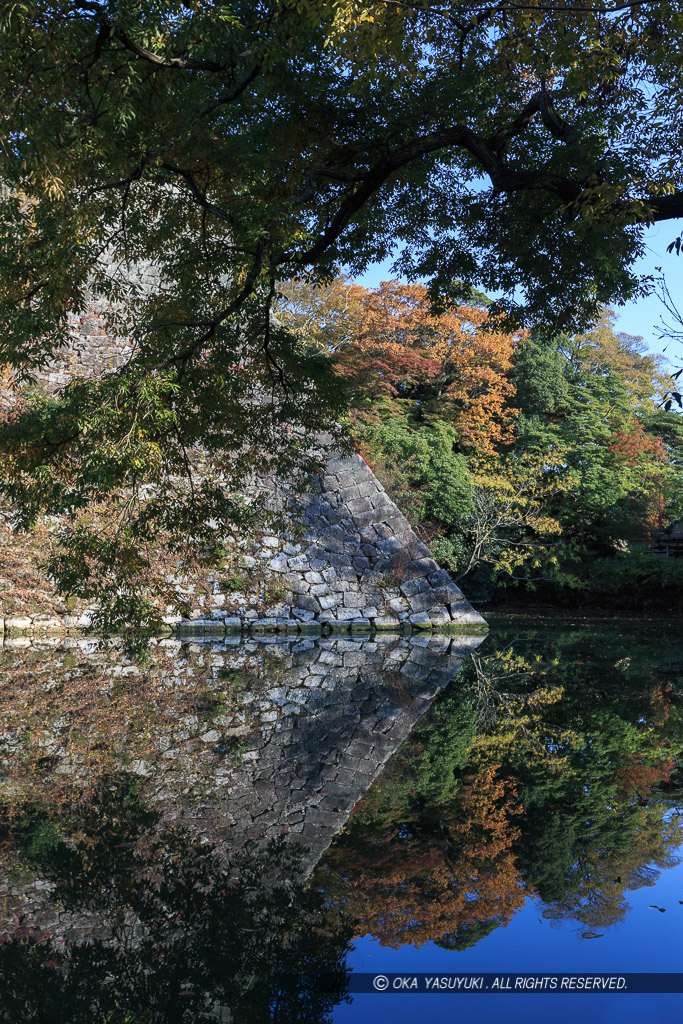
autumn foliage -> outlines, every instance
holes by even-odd
[[[475,601],[503,596],[503,590],[544,590],[551,599],[564,602],[578,591],[613,591],[631,603],[636,592],[646,601],[661,588],[657,560],[641,561],[650,540],[683,517],[680,469],[683,464],[683,427],[681,417],[661,407],[668,384],[663,358],[649,353],[641,339],[616,331],[616,316],[605,308],[587,333],[549,338],[503,330],[486,296],[472,292],[468,302],[434,310],[426,287],[392,280],[369,290],[340,275],[322,287],[303,280],[283,283],[277,318],[306,345],[325,353],[346,387],[349,410],[347,425],[357,447],[433,554]]]
[[[426,289],[420,285],[406,285],[391,280],[370,291],[355,285],[347,293],[354,326],[353,337],[335,352],[334,359],[338,372],[351,384],[353,404],[364,414],[379,397],[418,402],[427,414],[438,406],[440,416],[455,427],[462,447],[490,454],[502,443],[510,440],[516,410],[509,404],[515,390],[509,374],[517,338],[511,334],[483,328],[488,315],[485,308],[463,305],[439,315],[432,315]]]
[[[515,783],[499,775],[499,765],[486,765],[466,779],[454,800],[440,808],[439,823],[415,820],[408,824],[397,822],[373,843],[373,850],[352,848],[342,842],[328,855],[327,865],[348,883],[344,891],[346,910],[355,918],[358,934],[371,933],[381,944],[397,948],[407,942],[418,946],[433,941],[450,941],[464,930],[491,923],[503,927],[523,904],[527,889],[519,877],[512,848],[520,833],[515,819],[521,814]]]

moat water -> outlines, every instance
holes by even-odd
[[[489,636],[338,639],[161,642],[134,656],[114,644],[15,640],[0,650],[0,1022],[320,1022],[447,1020],[537,1020],[669,1021],[683,1010],[680,994],[491,992],[433,994],[356,992],[358,974],[561,972],[683,972],[683,643],[677,624],[645,619],[492,617]]]

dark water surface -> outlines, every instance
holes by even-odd
[[[668,1021],[681,1016],[683,996],[622,994],[348,994],[348,972],[683,972],[683,824],[681,795],[683,735],[683,645],[676,622],[492,616],[489,637],[468,637],[162,642],[135,660],[113,645],[16,641],[0,650],[0,1022],[268,1022],[464,1020],[529,1020]]]

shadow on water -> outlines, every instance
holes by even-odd
[[[10,920],[16,926],[0,947],[1,1019],[9,1021],[84,1022],[321,1021],[346,994],[345,958],[351,933],[341,920],[330,931],[321,894],[302,884],[300,852],[277,839],[263,849],[246,849],[228,860],[216,847],[180,827],[163,828],[160,812],[150,811],[141,799],[138,782],[126,776],[100,780],[87,799],[69,809],[68,823],[47,834],[44,819],[40,843],[27,820],[17,822],[11,836],[20,847],[28,837],[24,865],[31,868],[37,907],[32,918],[29,898]],[[54,919],[51,929],[40,917]]]
[[[453,953],[482,944],[532,897],[544,922],[572,923],[578,940],[600,937],[630,914],[630,895],[676,863],[683,836],[680,800],[683,698],[683,648],[663,629],[619,631],[598,623],[508,621],[498,616],[489,638],[442,638],[159,644],[141,665],[112,647],[6,647],[0,655],[0,844],[0,1020],[10,1022],[325,1021],[346,996],[348,955],[353,938],[371,935],[390,948],[435,944]]]

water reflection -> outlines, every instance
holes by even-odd
[[[653,883],[658,872],[675,863],[683,832],[679,809],[683,654],[646,638],[526,629],[479,637],[161,644],[135,662],[116,649],[74,644],[5,647],[0,654],[0,936],[0,1021],[324,1021],[346,992],[346,956],[353,937],[370,934],[391,947],[432,942],[455,952],[481,942],[533,897],[544,919],[574,922],[577,936],[598,937],[629,913],[629,892]]]
[[[661,648],[632,639],[627,657],[621,643],[580,633],[523,637],[500,632],[490,638],[419,724],[369,792],[320,867],[318,883],[334,893],[354,919],[356,935],[371,934],[387,946],[433,943],[463,950],[508,921],[529,895],[540,899],[544,918],[574,921],[581,937],[596,938],[628,913],[628,892],[653,884],[660,870],[675,865],[683,838],[683,820],[679,809],[682,732],[681,669],[662,662]]]
[[[257,641],[234,644],[164,642],[151,650],[142,664],[125,658],[118,648],[82,643],[4,647],[0,664],[2,841],[0,987],[6,1020],[70,1021],[322,1020],[345,992],[344,957],[351,934],[345,911],[304,880],[379,771],[482,638],[384,638],[380,640]],[[321,972],[334,977],[325,990],[314,983]]]
[[[36,842],[35,820],[17,820],[12,837],[35,881],[15,884],[24,898],[7,903],[12,930],[0,947],[2,1021],[96,1022],[322,1021],[346,993],[345,961],[350,933],[342,918],[330,930],[321,894],[303,885],[300,858],[280,841],[226,859],[223,852],[182,827],[163,827],[161,814],[150,810],[141,798],[139,783],[127,777],[100,779],[86,800],[70,807],[66,818],[43,817],[40,841]]]

